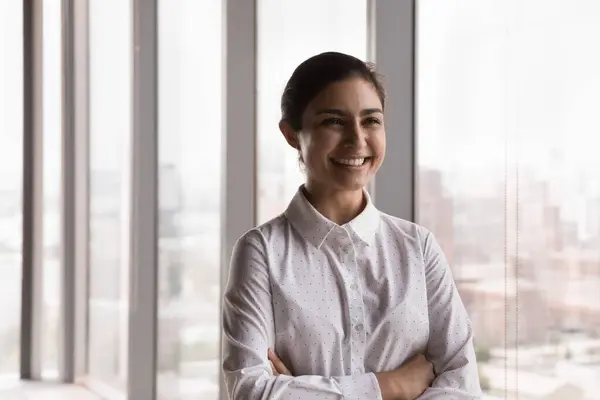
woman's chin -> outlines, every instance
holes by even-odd
[[[331,186],[339,190],[348,191],[357,191],[361,190],[366,187],[369,181],[368,179],[353,179],[349,178],[342,179],[338,178],[332,181]]]

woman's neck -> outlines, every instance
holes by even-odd
[[[342,225],[352,220],[362,212],[366,205],[366,199],[362,189],[350,191],[328,190],[313,186],[305,185],[303,188],[304,195],[317,211],[330,220],[339,225]]]

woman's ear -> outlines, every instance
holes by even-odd
[[[280,131],[281,131],[287,142],[290,146],[297,150],[300,150],[300,146],[297,133],[291,126],[287,121],[283,120],[279,124]]]

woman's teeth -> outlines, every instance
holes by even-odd
[[[336,159],[335,161],[338,163],[351,166],[359,166],[365,163],[366,158],[354,158],[352,159]]]

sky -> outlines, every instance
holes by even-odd
[[[477,169],[480,174],[502,175],[507,160],[546,178],[577,175],[596,167],[596,150],[600,145],[600,115],[594,106],[600,103],[600,50],[595,38],[600,37],[600,1],[578,0],[565,8],[562,0],[421,0],[418,4],[417,116],[419,164],[441,169],[454,178],[450,185],[468,185],[474,178],[469,172]],[[222,10],[220,1],[173,0],[160,2],[160,104],[161,162],[177,164],[186,181],[195,181],[199,169],[221,164],[222,119]],[[366,0],[258,1],[258,80],[257,85],[259,160],[260,170],[269,156],[269,164],[282,165],[290,197],[302,179],[293,150],[289,148],[277,130],[280,95],[286,80],[299,62],[321,51],[339,50],[365,59],[367,52]],[[94,168],[123,170],[128,167],[128,142],[131,66],[127,45],[131,39],[126,1],[91,1],[92,142],[98,150],[91,152]],[[22,101],[20,42],[21,25],[18,2],[0,1],[0,152],[0,190],[19,187],[22,117],[19,107]],[[46,157],[45,171],[51,187],[58,188],[60,113],[59,79],[48,79],[45,88]],[[45,76],[60,76],[58,0],[45,1]],[[206,185],[218,188],[218,173]]]
[[[569,3],[569,8],[560,0],[499,1],[495,0],[456,0],[444,1],[424,0],[419,2],[418,59],[418,115],[419,159],[424,164],[444,169],[457,168],[465,170],[478,166],[503,166],[507,151],[510,160],[531,166],[547,177],[551,176],[553,164],[562,161],[564,168],[588,168],[595,159],[595,149],[600,146],[600,117],[593,106],[600,101],[600,49],[597,42],[600,32],[600,2],[585,0]]]
[[[14,17],[22,12],[20,2],[10,1],[0,1],[0,190],[13,190],[20,186],[20,181],[15,176],[20,169],[22,140],[21,136],[22,126],[22,119],[21,106],[23,99],[21,83],[23,62],[20,50],[22,43],[20,32],[22,32],[22,20]]]

